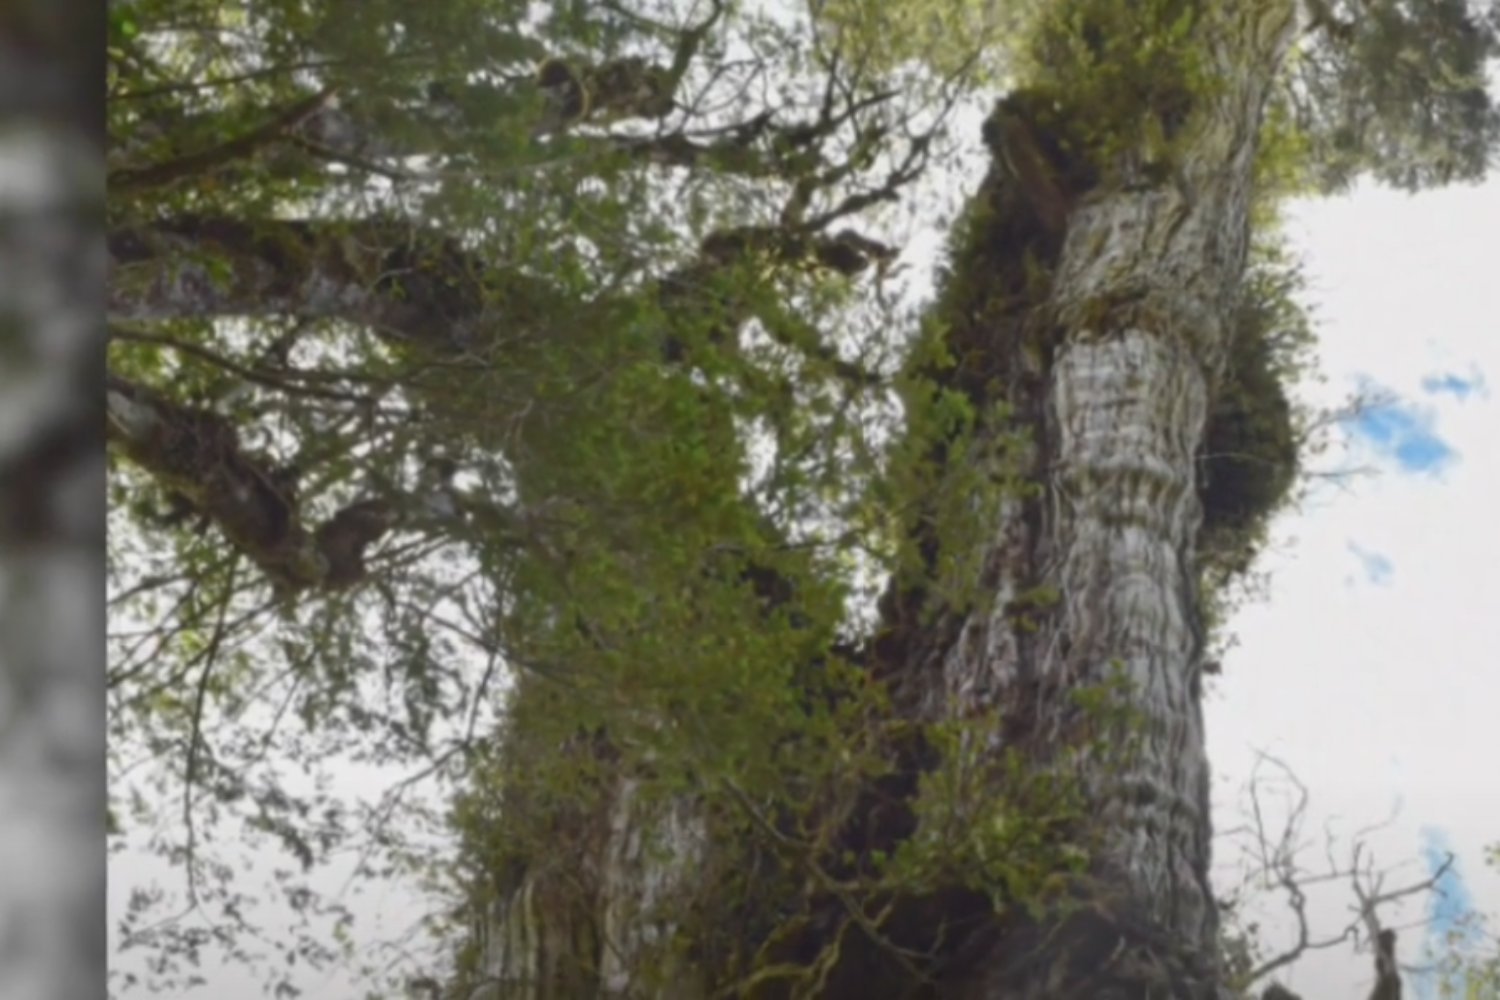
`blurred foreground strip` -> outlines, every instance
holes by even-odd
[[[0,849],[10,861],[0,872],[0,996],[45,1000],[101,995],[104,966],[104,846],[102,602],[104,491],[101,402],[102,346],[101,169],[102,85],[97,74],[104,5],[7,3],[0,11]]]

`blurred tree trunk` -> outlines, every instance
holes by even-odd
[[[0,8],[0,175],[0,471],[0,728],[0,799],[28,806],[6,810],[0,820],[0,839],[27,859],[0,873],[0,994],[50,1000],[94,994],[107,957],[103,912],[106,863],[97,848],[104,821],[102,658],[97,643],[106,612],[98,584],[104,574],[104,469],[98,387],[102,339],[96,221],[103,212],[104,186],[90,167],[98,155],[104,83],[95,41],[102,35],[102,6],[20,2]]]

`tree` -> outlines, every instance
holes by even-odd
[[[1451,914],[1455,902],[1459,904],[1451,919],[1444,920],[1443,952],[1435,956],[1435,980],[1439,997],[1469,1000],[1489,1000],[1500,995],[1500,939],[1495,935],[1491,915],[1466,907],[1467,898],[1460,894],[1458,899],[1445,901]],[[1500,861],[1500,844],[1491,844],[1485,849],[1486,863],[1493,866]]]
[[[1220,996],[1200,703],[1212,615],[1294,477],[1299,427],[1281,384],[1307,338],[1273,234],[1275,199],[1376,166],[1412,186],[1480,174],[1497,128],[1480,76],[1494,30],[1455,3],[1418,14],[1379,0],[1357,21],[1337,4],[1084,0],[1014,6],[1003,38],[886,34],[941,6],[857,4],[747,13],[729,5],[568,5],[537,20],[523,3],[345,4],[139,3],[111,12],[110,430],[117,609],[110,678],[119,798],[140,828],[157,816],[124,771],[137,751],[163,762],[148,780],[180,802],[182,822],[158,843],[188,874],[189,905],[223,911],[217,926],[161,940],[165,984],[214,939],[239,949],[242,895],[204,846],[199,827],[239,816],[311,867],[361,826],[399,859],[420,846],[380,809],[353,818],[275,774],[275,759],[416,762],[465,783],[457,804],[459,920],[475,925],[452,992],[515,996]],[[958,222],[936,300],[915,323],[887,305],[901,201],[943,157],[952,109],[998,72],[1007,86],[983,127],[989,170]],[[1354,112],[1369,61],[1418,30],[1454,42],[1380,92],[1369,121]],[[292,872],[287,890],[300,911],[323,907]],[[293,955],[333,962],[326,942],[304,936]],[[143,905],[126,930],[148,942]]]
[[[1373,953],[1375,974],[1371,997],[1400,996],[1402,973],[1395,956],[1396,929],[1383,925],[1382,911],[1399,907],[1412,896],[1441,897],[1443,880],[1452,870],[1454,856],[1449,852],[1422,878],[1387,884],[1394,870],[1377,870],[1367,837],[1395,820],[1360,828],[1351,838],[1347,863],[1337,859],[1333,831],[1324,831],[1324,864],[1314,866],[1300,856],[1308,843],[1304,832],[1310,793],[1283,761],[1261,752],[1246,788],[1245,824],[1218,834],[1232,838],[1240,856],[1240,879],[1220,905],[1230,918],[1221,925],[1226,978],[1236,995],[1246,995],[1254,984],[1298,962],[1308,952],[1338,947],[1352,940]],[[1312,931],[1308,913],[1309,896],[1327,887],[1348,885],[1353,900],[1348,906],[1350,916],[1337,933]],[[1273,896],[1290,915],[1296,932],[1290,942],[1271,952],[1259,922],[1248,915],[1244,904]],[[1294,995],[1272,980],[1263,993],[1263,1000],[1296,1000]],[[1279,799],[1284,818],[1279,831],[1270,825],[1274,799]]]

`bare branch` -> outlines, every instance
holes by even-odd
[[[1284,893],[1297,928],[1293,944],[1247,971],[1238,985],[1246,987],[1292,964],[1308,952],[1326,949],[1350,940],[1359,941],[1362,927],[1371,941],[1385,940],[1378,918],[1378,909],[1422,892],[1433,891],[1452,862],[1452,857],[1427,877],[1387,891],[1384,887],[1387,872],[1377,872],[1367,849],[1367,836],[1389,825],[1393,817],[1361,828],[1355,832],[1348,862],[1342,864],[1335,858],[1333,832],[1325,830],[1324,851],[1328,869],[1322,873],[1305,871],[1297,862],[1309,799],[1308,791],[1283,760],[1260,750],[1249,786],[1250,827],[1225,832],[1249,836],[1258,867],[1250,876],[1265,879]],[[1306,890],[1313,885],[1348,880],[1356,901],[1353,918],[1335,934],[1313,937],[1306,912]],[[1279,833],[1271,834],[1263,805],[1263,766],[1272,766],[1296,791]],[[1395,973],[1394,958],[1381,967],[1387,984]]]

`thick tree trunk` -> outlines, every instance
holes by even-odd
[[[908,712],[925,722],[998,717],[989,751],[1019,750],[1038,770],[1057,766],[1086,724],[1074,697],[1080,689],[1124,676],[1134,738],[1067,758],[1088,802],[1094,858],[1069,897],[1076,904],[1031,920],[996,922],[969,939],[933,982],[909,992],[895,981],[853,976],[857,989],[826,988],[819,996],[919,995],[1000,1000],[1055,998],[1219,998],[1227,995],[1217,975],[1215,907],[1209,884],[1209,778],[1201,710],[1202,631],[1196,593],[1195,538],[1201,517],[1194,462],[1227,348],[1227,319],[1246,258],[1256,141],[1267,93],[1296,24],[1292,2],[1207,4],[1196,28],[1215,68],[1216,90],[1197,96],[1167,182],[1110,183],[1085,192],[1039,188],[1036,163],[1011,155],[986,184],[1004,234],[1014,270],[1024,254],[1052,267],[1046,293],[1011,306],[1012,329],[975,326],[949,335],[951,354],[988,353],[1010,387],[1006,401],[1030,430],[1039,497],[1004,505],[982,565],[983,610],[917,629],[897,615],[876,653]],[[618,863],[643,836],[669,843],[694,821],[675,814],[611,824],[588,924],[625,927],[643,900],[662,899],[694,877],[699,853],[682,846],[630,867]],[[601,946],[617,974],[601,978],[600,996],[665,996],[630,981],[628,970],[653,964],[639,933]],[[502,997],[569,996],[559,980],[519,986],[517,970],[538,968],[536,959],[492,947],[484,971],[514,987]],[[517,920],[516,902],[540,883],[528,876],[493,914],[501,925]],[[981,403],[993,379],[981,378],[966,390]],[[1029,205],[1029,225],[1002,216]],[[1038,607],[1027,595],[1059,594],[1050,606]],[[518,940],[492,929],[489,940]],[[1041,349],[1022,358],[1027,339]]]
[[[1072,693],[1122,673],[1135,719],[1128,751],[1086,758],[1081,773],[1099,836],[1084,913],[1057,919],[1044,955],[1023,954],[1033,934],[999,935],[956,995],[990,998],[1093,997],[1211,997],[1219,995],[1214,954],[1217,919],[1208,877],[1210,843],[1209,782],[1201,708],[1202,637],[1194,545],[1202,515],[1193,475],[1211,398],[1228,346],[1228,310],[1246,261],[1256,139],[1267,91],[1294,22],[1292,6],[1267,3],[1209,16],[1203,28],[1223,32],[1211,47],[1222,90],[1205,96],[1191,117],[1175,182],[1149,190],[1096,190],[1071,211],[1048,305],[1056,345],[1042,379],[1046,391],[1035,436],[1044,491],[1038,511],[1016,504],[995,528],[993,610],[969,617],[942,659],[941,680],[927,690],[931,715],[963,718],[995,708],[1004,720],[998,745],[1037,741],[1053,750],[1079,721]],[[1009,612],[1025,591],[1040,586],[1060,596],[1055,606],[1021,616]]]
[[[704,972],[674,953],[674,936],[683,923],[671,916],[704,861],[706,844],[702,822],[689,801],[650,805],[641,803],[635,782],[627,779],[616,785],[605,803],[581,826],[595,834],[584,857],[563,854],[531,864],[510,891],[503,893],[489,919],[481,921],[477,984],[468,1000],[567,1000],[586,997],[650,997],[662,1000],[697,1000],[708,995]]]

